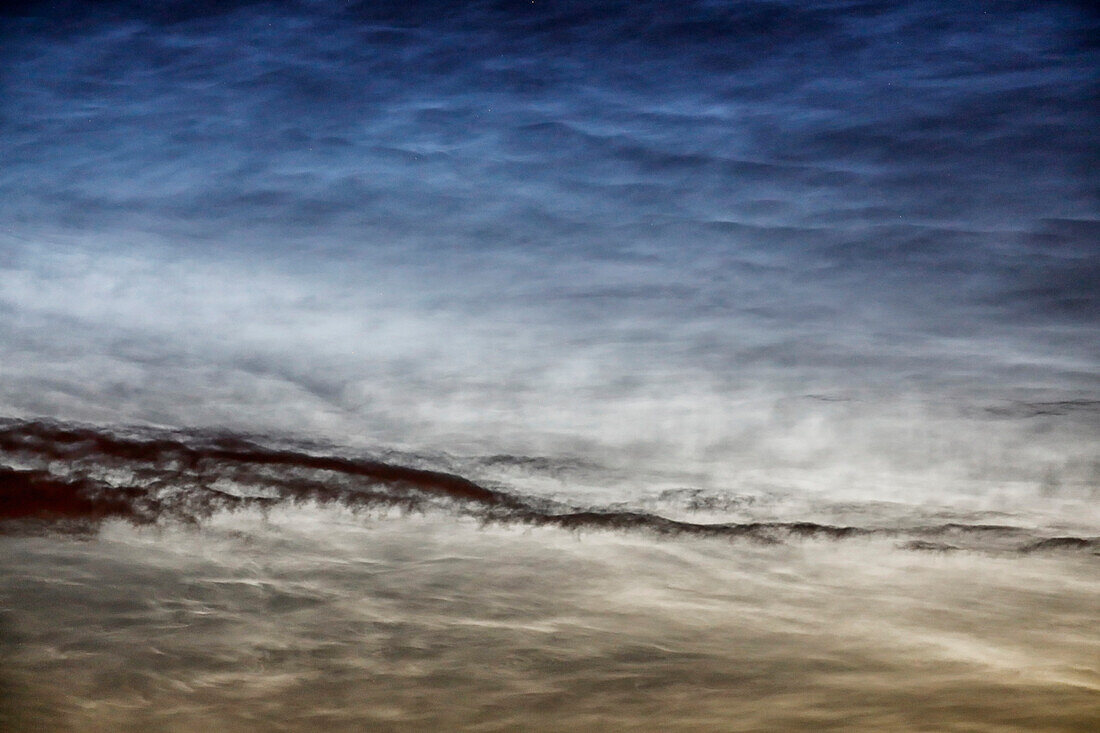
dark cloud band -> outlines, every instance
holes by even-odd
[[[171,521],[197,522],[215,512],[268,507],[281,502],[335,503],[348,508],[422,510],[445,508],[492,522],[511,522],[576,530],[642,531],[663,535],[743,539],[771,543],[797,538],[842,539],[875,536],[909,538],[901,547],[914,550],[1013,549],[1024,552],[1056,550],[1100,551],[1100,538],[1040,537],[1019,526],[952,523],[901,529],[825,525],[814,522],[760,522],[704,524],[666,518],[657,514],[613,508],[581,508],[487,488],[456,475],[374,461],[267,448],[244,438],[227,435],[209,437],[164,434],[124,435],[103,429],[47,422],[13,422],[0,429],[0,455],[48,468],[15,469],[0,466],[0,528],[17,531],[44,525],[48,528],[91,527],[111,518],[140,523]],[[104,479],[104,472],[128,472],[131,481],[121,484]],[[218,488],[219,480],[232,482],[234,489]]]

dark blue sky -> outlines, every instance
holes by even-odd
[[[789,2],[541,2],[31,3],[4,16],[0,30],[0,412],[11,414],[297,432],[336,440],[443,450],[645,456],[725,482],[765,475],[776,481],[942,483],[1004,477],[1085,485],[1100,478],[1100,210],[1098,206],[1100,22],[1084,3]]]

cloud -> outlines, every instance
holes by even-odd
[[[186,435],[144,430],[125,434],[82,426],[28,420],[0,425],[0,450],[8,457],[37,467],[17,470],[0,464],[0,531],[96,529],[104,521],[121,519],[137,524],[177,521],[196,523],[218,513],[285,503],[336,503],[349,508],[420,510],[447,508],[489,521],[593,531],[642,531],[660,535],[742,539],[771,544],[790,539],[845,539],[874,536],[950,538],[973,549],[995,549],[1001,544],[1025,553],[1056,550],[1091,551],[1100,545],[1100,539],[1080,537],[1042,537],[1016,526],[950,523],[906,528],[838,526],[809,521],[768,521],[705,523],[671,519],[655,513],[613,507],[579,507],[489,488],[457,475],[374,460],[263,446],[245,437],[229,433]],[[905,549],[959,549],[959,544],[949,545],[917,538],[899,546]],[[61,474],[39,467],[65,466]]]
[[[802,470],[801,479],[834,488],[916,475],[964,485],[984,460],[990,475],[1040,476],[1049,463],[1084,483],[1092,427],[1060,423],[1038,437],[1025,419],[992,421],[988,405],[1086,400],[1095,392],[1095,206],[1097,134],[1087,98],[1097,51],[1080,32],[1093,17],[1075,4],[997,4],[996,13],[924,3],[687,3],[671,14],[663,3],[560,3],[513,6],[314,2],[225,4],[208,13],[177,4],[34,5],[4,17],[0,106],[0,215],[9,225],[0,239],[0,345],[5,353],[0,409],[10,414],[302,432],[357,442],[482,453],[622,454],[680,466],[703,464],[712,481],[735,481],[764,465]],[[855,395],[847,410],[811,403],[795,417],[784,406],[806,394]],[[939,455],[950,434],[985,460]]]

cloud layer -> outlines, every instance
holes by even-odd
[[[1097,17],[1081,4],[793,3],[625,3],[440,3],[31,4],[2,18],[0,53],[0,221],[0,408],[5,414],[281,431],[337,441],[482,453],[578,455],[687,473],[706,485],[771,480],[830,490],[987,492],[990,482],[1085,497],[1098,478],[1100,366],[1096,107]]]

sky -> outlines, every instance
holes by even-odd
[[[677,485],[732,488],[781,487],[839,498],[967,497],[1080,502],[1095,498],[1100,479],[1100,74],[1100,17],[1083,2],[543,2],[378,2],[28,3],[3,12],[0,31],[0,416],[279,434],[361,448],[451,456],[543,456],[615,467],[623,494],[658,475]]]

